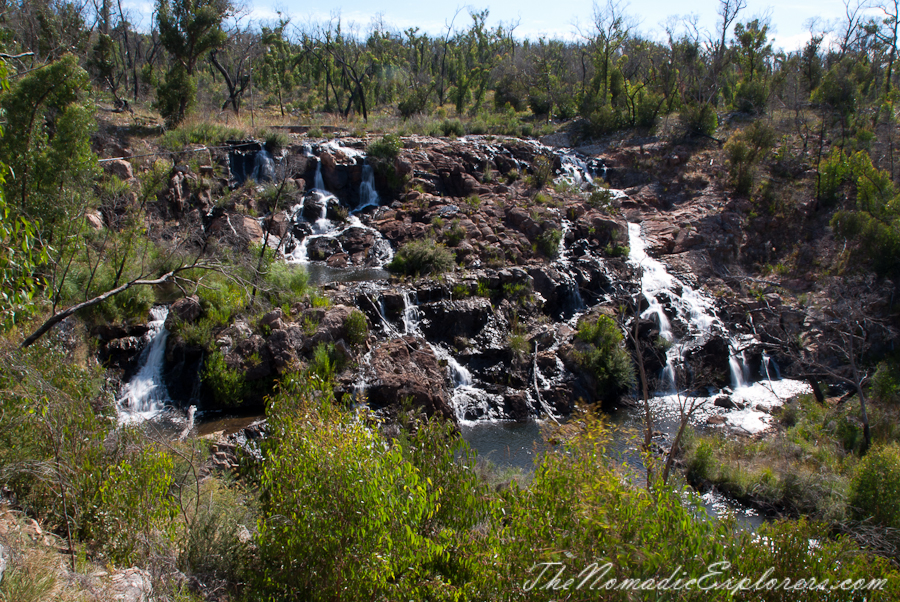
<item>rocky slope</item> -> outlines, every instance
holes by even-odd
[[[193,386],[203,358],[216,349],[246,381],[263,383],[245,396],[244,403],[259,404],[278,374],[308,364],[318,343],[333,343],[348,367],[337,379],[340,394],[365,394],[373,407],[386,407],[408,399],[431,414],[453,419],[527,419],[545,413],[568,414],[577,400],[596,401],[585,376],[575,369],[575,317],[586,311],[616,313],[637,302],[638,328],[648,372],[658,374],[666,365],[664,354],[649,352],[659,346],[661,324],[646,313],[649,303],[640,293],[640,270],[627,260],[628,223],[639,223],[649,254],[660,259],[679,281],[712,297],[723,328],[691,341],[683,354],[693,372],[717,388],[730,385],[729,364],[735,343],[724,332],[751,340],[741,347],[745,373],[759,374],[765,353],[777,360],[785,374],[803,375],[793,356],[781,351],[785,341],[815,329],[823,317],[799,305],[791,293],[811,289],[811,283],[758,275],[760,260],[778,252],[764,232],[748,201],[729,194],[721,151],[713,143],[677,146],[658,141],[582,149],[582,155],[521,140],[476,137],[462,140],[408,138],[394,161],[366,165],[366,140],[346,138],[325,143],[300,142],[273,153],[272,184],[234,187],[266,153],[259,144],[214,156],[196,172],[177,164],[157,203],[158,218],[192,224],[201,240],[240,249],[265,241],[292,262],[332,268],[325,289],[336,305],[327,310],[298,301],[288,314],[277,309],[254,323],[239,320],[213,334],[214,347],[192,347],[176,334],[167,343],[169,393],[179,403],[215,408],[217,401]],[[403,244],[427,238],[452,250],[458,268],[437,278],[360,280],[353,268],[378,268]],[[103,358],[127,375],[138,357],[141,331],[133,329],[100,331]],[[355,347],[348,344],[344,325],[353,307],[365,313],[370,329],[369,339]],[[679,289],[660,301],[678,339],[693,327],[678,315]],[[188,323],[201,317],[198,303],[185,299],[173,307],[180,321]],[[365,182],[378,191],[380,202],[371,206]],[[109,170],[127,171],[123,164],[107,164]]]

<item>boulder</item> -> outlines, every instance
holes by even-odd
[[[122,159],[113,159],[115,160],[105,161],[102,164],[105,172],[115,176],[122,180],[128,180],[134,178],[133,167],[129,161]]]
[[[406,336],[381,343],[373,350],[369,365],[371,376],[370,384],[366,392],[370,406],[377,408],[396,407],[407,400],[416,408],[420,409],[430,416],[436,416],[456,423],[456,418],[448,399],[444,372],[431,348],[423,341],[411,336]]]
[[[194,322],[202,314],[202,309],[198,295],[194,295],[179,299],[171,304],[166,322],[166,328],[171,330],[171,320],[175,319],[179,319],[183,322],[190,323]]]

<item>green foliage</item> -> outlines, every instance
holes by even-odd
[[[752,190],[756,166],[771,148],[774,143],[775,130],[760,121],[756,121],[742,131],[733,135],[725,146],[725,152],[727,157],[732,182],[738,194],[748,195]]]
[[[579,322],[577,337],[578,344],[575,351],[575,357],[578,367],[587,375],[595,396],[603,401],[612,401],[635,386],[635,375],[630,356],[622,345],[624,337],[613,319],[601,314],[593,320],[583,320]]]
[[[683,107],[680,114],[682,123],[689,136],[712,136],[718,127],[718,121],[715,107],[708,103],[690,103]]]
[[[231,9],[229,0],[157,0],[156,11],[160,42],[173,58],[173,63],[157,93],[157,108],[170,127],[180,124],[195,103],[197,87],[194,71],[199,58],[226,43],[227,36],[221,28],[222,21]]]
[[[299,266],[289,264],[282,261],[276,261],[267,267],[265,278],[269,289],[267,293],[270,303],[274,306],[280,306],[296,302],[309,292],[309,276],[305,269]]]
[[[860,464],[852,482],[849,504],[856,520],[871,520],[880,525],[893,528],[900,528],[900,507],[896,504],[900,491],[900,445],[893,443],[883,446],[877,446],[869,452]]]
[[[441,505],[441,490],[404,453],[403,446],[383,440],[378,432],[349,414],[337,413],[328,390],[315,391],[307,380],[282,383],[282,393],[271,401],[267,413],[272,436],[264,443],[267,460],[259,481],[265,492],[258,536],[260,567],[256,588],[267,599],[347,600],[398,599],[430,597],[427,592],[450,591],[454,581],[442,582],[440,576],[462,560],[452,558],[450,543],[452,535],[433,522]],[[440,448],[429,444],[430,453],[414,452],[414,456],[439,470],[453,463],[450,447]],[[428,460],[432,453],[440,453],[444,459]],[[446,510],[462,513],[466,506]]]
[[[454,220],[450,229],[444,235],[448,245],[455,248],[460,242],[466,238],[468,234],[466,230],[459,224],[459,220]]]
[[[849,239],[857,239],[863,253],[872,260],[876,271],[882,274],[894,273],[900,266],[900,201],[895,187],[888,173],[874,167],[867,152],[859,151],[850,157],[846,167],[834,166],[833,171],[846,169],[856,181],[856,210],[842,210],[835,213],[830,224],[837,234]],[[828,163],[836,163],[838,159],[835,155]]]
[[[543,254],[549,258],[556,258],[559,254],[559,247],[562,240],[562,231],[554,228],[550,228],[541,233],[538,237],[537,242],[538,246]]]
[[[245,394],[246,382],[241,371],[228,367],[224,355],[217,350],[208,353],[205,358],[201,374],[202,386],[207,387],[216,404],[225,407],[235,407],[243,403]]]
[[[370,143],[367,149],[367,153],[368,157],[392,163],[399,155],[402,145],[400,138],[394,134],[385,134],[381,139]]]
[[[246,134],[243,130],[209,121],[202,121],[181,126],[176,129],[171,129],[164,133],[159,143],[162,148],[173,151],[180,151],[191,145],[209,145],[214,146],[223,144],[226,140],[243,138]]]
[[[532,180],[534,187],[540,189],[547,185],[552,180],[553,174],[553,163],[551,159],[543,155],[536,155],[532,164]]]
[[[353,310],[344,322],[344,328],[347,334],[347,341],[350,345],[358,347],[364,343],[368,337],[368,323],[364,314],[357,310]]]
[[[394,258],[387,267],[392,272],[408,275],[417,275],[438,274],[451,269],[455,264],[454,253],[441,244],[428,240],[419,240],[405,243],[397,252]]]
[[[157,88],[157,98],[154,106],[165,120],[167,126],[171,128],[181,124],[196,104],[197,88],[196,80],[181,63],[176,63],[166,74],[164,80]]]
[[[91,148],[90,136],[94,128],[92,112],[86,98],[89,87],[89,75],[80,68],[74,55],[67,55],[61,60],[35,70],[24,77],[0,98],[0,106],[6,114],[6,130],[0,142],[0,158],[12,171],[13,179],[7,179],[5,190],[6,201],[24,218],[37,225],[45,239],[52,240],[52,231],[78,220],[80,210],[87,204],[91,184],[98,173],[97,159]]]
[[[816,195],[819,200],[829,204],[837,200],[839,188],[850,177],[852,173],[848,159],[839,148],[833,148],[831,154],[819,162]]]

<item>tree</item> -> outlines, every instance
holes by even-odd
[[[83,206],[97,171],[96,157],[90,148],[90,135],[93,130],[92,110],[86,100],[89,83],[88,74],[78,66],[76,57],[68,55],[56,62],[31,72],[0,98],[0,105],[6,113],[7,123],[6,134],[0,141],[0,157],[13,171],[5,187],[7,202],[15,203],[18,214],[37,224],[45,243],[52,244],[54,227],[72,218],[72,212]]]
[[[227,37],[221,26],[223,20],[232,9],[229,0],[157,0],[157,16],[161,44],[170,53],[173,64],[167,73],[164,81],[157,91],[157,108],[170,126],[176,125],[182,121],[195,102],[196,86],[194,71],[200,57],[219,47],[226,41]]]

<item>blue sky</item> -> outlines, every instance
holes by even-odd
[[[386,24],[400,30],[414,26],[433,34],[443,30],[459,7],[463,9],[454,24],[463,26],[469,23],[467,6],[477,10],[490,9],[490,24],[518,22],[515,35],[534,39],[542,35],[559,38],[577,37],[577,26],[589,31],[593,9],[593,0],[571,0],[561,3],[545,0],[495,0],[467,5],[454,0],[341,0],[318,4],[293,0],[243,0],[246,4],[244,22],[267,23],[276,20],[278,11],[290,16],[294,24],[325,20],[338,11],[344,23],[356,23],[364,31],[379,14]],[[739,20],[745,21],[758,16],[768,15],[774,32],[772,38],[776,48],[797,49],[809,36],[808,21],[817,17],[823,25],[841,19],[845,13],[842,0],[804,0],[775,4],[749,1]],[[652,37],[663,38],[664,24],[668,17],[697,14],[701,28],[713,32],[716,27],[718,0],[689,0],[678,2],[663,0],[634,0],[626,7],[626,13],[636,18],[641,32]],[[148,28],[154,2],[147,0],[126,0],[123,4],[140,28]]]

